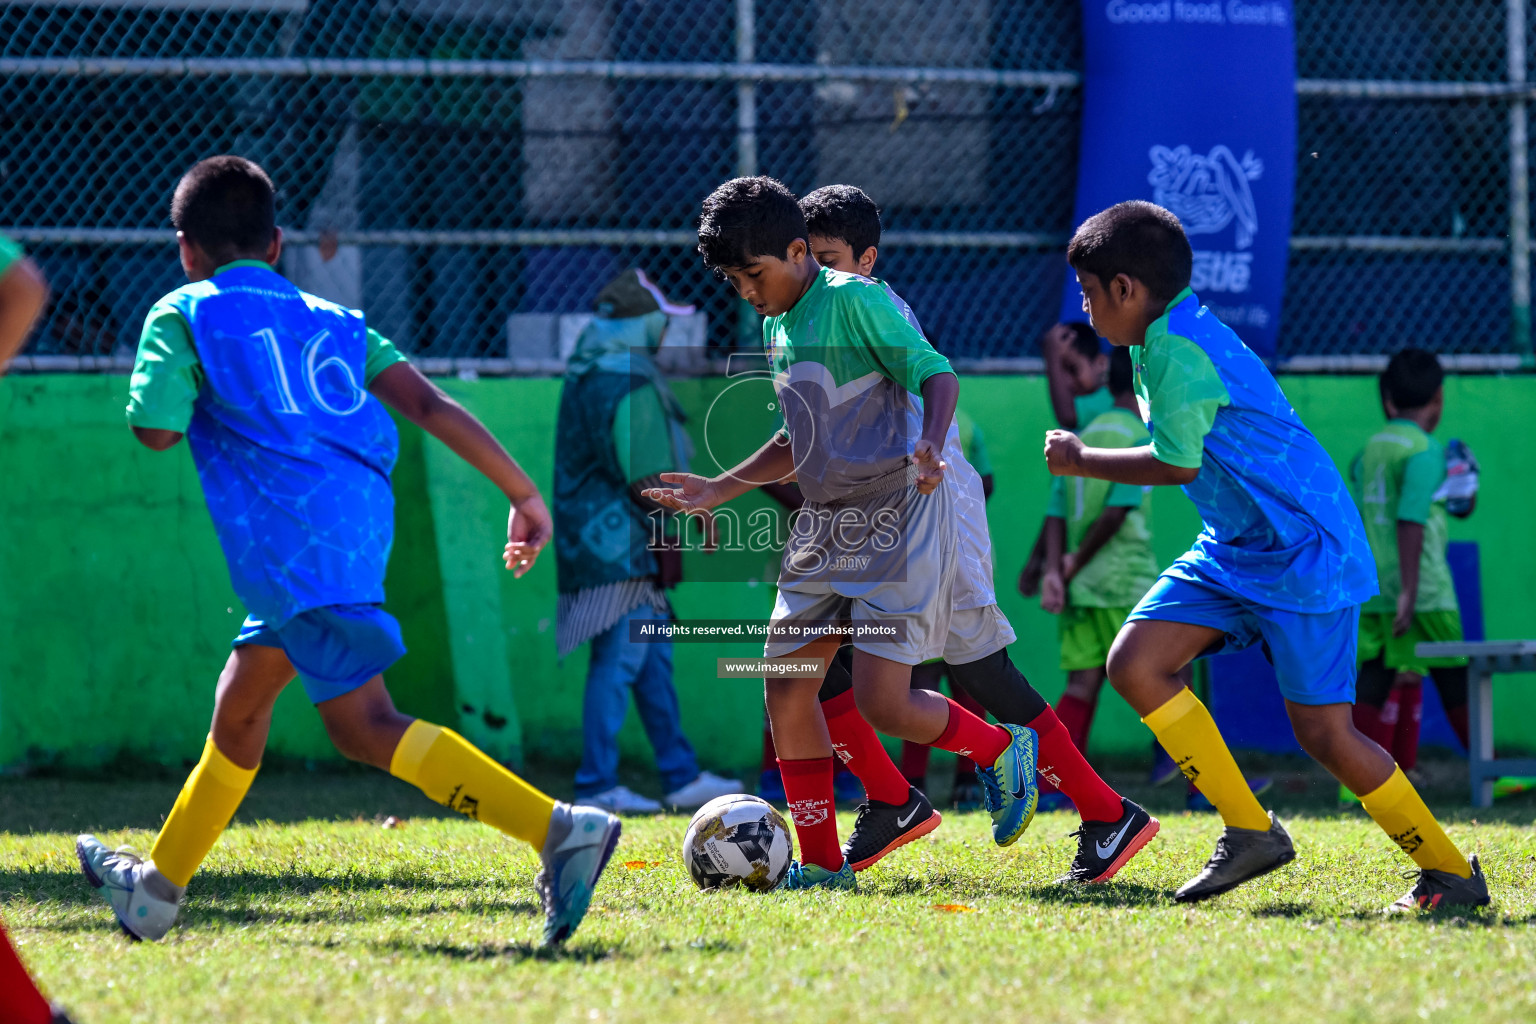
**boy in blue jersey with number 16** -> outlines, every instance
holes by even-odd
[[[544,865],[535,882],[544,906],[544,944],[560,943],[578,926],[620,834],[620,821],[603,810],[555,802],[448,730],[397,712],[380,675],[405,652],[398,624],[382,607],[384,574],[394,530],[390,475],[399,445],[386,404],[443,442],[501,489],[511,504],[504,560],[518,577],[529,569],[552,533],[550,516],[535,485],[477,419],[434,387],[364,320],[363,315],[302,292],[273,270],[281,250],[272,183],[260,166],[235,156],[218,156],[197,163],[180,180],[171,205],[184,269],[192,282],[159,300],[148,313],[130,386],[128,422],[143,445],[164,452],[186,435],[235,590],[248,612],[219,681],[208,742],[146,859],[80,835],[76,849],[85,877],[109,902],[123,930],[135,939],[160,939],[175,921],[186,886],[239,805],[256,774],[278,695],[298,675],[339,752],[411,782],[434,800],[532,845]]]
[[[1477,859],[1462,856],[1387,752],[1355,729],[1352,719],[1360,604],[1377,592],[1375,566],[1359,514],[1328,454],[1300,421],[1260,359],[1189,290],[1192,250],[1177,217],[1155,204],[1132,200],[1090,217],[1077,230],[1067,250],[1095,330],[1114,345],[1131,348],[1139,408],[1152,433],[1151,446],[1112,449],[1090,448],[1069,431],[1049,431],[1044,452],[1051,472],[1137,485],[1180,484],[1201,514],[1204,527],[1192,549],[1167,568],[1122,626],[1108,656],[1108,678],[1222,816],[1226,827],[1205,869],[1177,891],[1175,900],[1191,903],[1221,894],[1294,859],[1291,839],[1249,790],[1210,714],[1176,674],[1195,658],[1260,643],[1273,666],[1300,745],[1361,799],[1364,808],[1420,868],[1415,886],[1389,909],[1402,910],[1487,904],[1488,888]]]

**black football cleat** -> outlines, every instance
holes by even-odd
[[[1160,823],[1143,808],[1130,800],[1122,798],[1123,816],[1114,822],[1084,822],[1072,835],[1078,838],[1078,852],[1069,872],[1057,880],[1059,884],[1075,883],[1100,884],[1108,882],[1126,863],[1158,834]]]
[[[908,799],[904,804],[897,805],[870,799],[859,806],[855,823],[842,851],[854,871],[862,871],[902,846],[936,829],[943,818],[932,806],[925,794],[916,787],[910,787]]]
[[[1268,873],[1292,861],[1295,856],[1294,846],[1287,832],[1270,811],[1270,828],[1266,830],[1246,829],[1228,826],[1218,838],[1215,851],[1201,873],[1177,890],[1174,897],[1176,902],[1187,903],[1197,902],[1227,892],[1243,883]]]

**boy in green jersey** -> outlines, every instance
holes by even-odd
[[[1442,490],[1447,478],[1445,447],[1432,436],[1444,412],[1443,370],[1434,353],[1410,347],[1393,356],[1379,381],[1386,426],[1373,435],[1351,465],[1351,482],[1377,568],[1380,593],[1362,608],[1358,657],[1360,668],[1354,716],[1357,728],[1388,750],[1404,771],[1416,767],[1423,677],[1432,672],[1447,714],[1463,745],[1467,744],[1467,659],[1425,659],[1414,654],[1417,643],[1460,641],[1463,637],[1459,608],[1446,556],[1448,513]]]
[[[773,178],[755,177],[726,181],[703,202],[698,249],[705,262],[760,314],[785,426],[748,459],[722,475],[662,474],[676,488],[647,490],[645,496],[684,512],[709,509],[762,485],[795,476],[805,500],[793,521],[768,634],[765,698],[801,856],[780,887],[855,889],[853,867],[838,843],[833,805],[833,747],[817,695],[841,638],[826,625],[853,626],[853,695],[860,715],[878,730],[973,757],[981,766],[995,842],[1009,846],[1024,832],[1036,808],[1035,733],[1022,725],[993,726],[933,691],[910,689],[911,666],[943,653],[950,635],[958,535],[953,491],[942,454],[959,392],[955,374],[877,281],[822,268],[811,254],[806,219],[794,195]]]
[[[1043,610],[1060,616],[1061,667],[1068,672],[1068,682],[1061,701],[1065,707],[1085,709],[1077,745],[1085,748],[1093,710],[1105,677],[1105,664],[1116,635],[1132,609],[1157,580],[1158,568],[1151,549],[1150,516],[1150,488],[1095,479],[1053,477],[1045,527],[1045,564],[1040,602]],[[1085,445],[1099,448],[1127,448],[1150,443],[1151,438],[1137,410],[1129,351],[1118,347],[1110,358],[1109,389],[1115,404],[1088,422],[1079,433]]]
[[[1042,336],[1041,345],[1048,391],[1054,418],[1061,429],[1079,431],[1096,417],[1113,406],[1114,401],[1106,384],[1109,362],[1101,341],[1090,325],[1081,321],[1063,321],[1055,324]],[[1044,569],[1045,543],[1045,525],[1043,521],[1029,555],[1020,573],[1017,586],[1023,597],[1039,596]]]

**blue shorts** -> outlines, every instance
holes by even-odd
[[[248,615],[231,647],[254,645],[282,649],[298,672],[311,703],[318,704],[355,690],[390,667],[406,652],[398,622],[378,605],[353,604],[322,607],[303,612],[275,629]]]
[[[1206,626],[1225,632],[1225,640],[1202,653],[1202,657],[1246,648],[1261,642],[1266,657],[1274,668],[1280,691],[1287,700],[1304,705],[1351,703],[1355,701],[1356,658],[1360,613],[1359,605],[1319,614],[1284,611],[1243,599],[1225,590],[1163,574],[1130,614],[1127,620],[1159,620]]]

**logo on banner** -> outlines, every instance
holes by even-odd
[[[1233,226],[1236,250],[1251,249],[1258,229],[1256,206],[1250,183],[1263,175],[1263,163],[1249,150],[1239,161],[1228,147],[1216,144],[1207,155],[1197,154],[1189,146],[1155,146],[1148,152],[1153,166],[1147,180],[1153,187],[1154,201],[1178,216],[1188,235],[1214,234]],[[1252,252],[1194,250],[1191,285],[1196,291],[1207,290],[1231,293],[1248,292],[1252,277]]]

